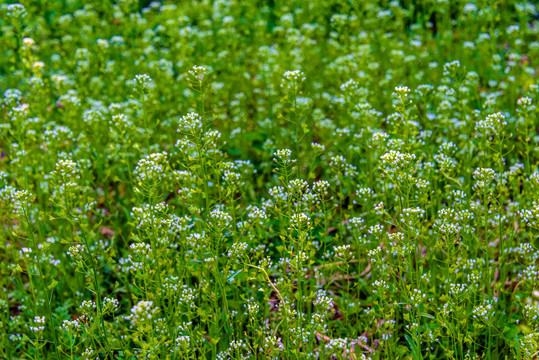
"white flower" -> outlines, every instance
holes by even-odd
[[[283,74],[283,78],[281,84],[281,88],[285,88],[289,90],[297,90],[301,84],[302,83],[304,82],[306,78],[304,76],[303,72],[299,70],[295,70],[291,71],[287,71]]]
[[[134,82],[134,91],[140,94],[141,95],[149,92],[154,86],[153,80],[152,79],[149,75],[145,74],[137,74],[139,75],[135,75]]]
[[[138,181],[150,185],[163,180],[166,178],[168,167],[168,155],[165,151],[161,153],[154,153],[147,156],[140,160],[139,161],[134,171],[134,175]]]

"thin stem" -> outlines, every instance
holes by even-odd
[[[33,249],[34,259],[36,263],[44,291],[46,292],[47,285],[46,285],[44,276],[43,275],[43,270],[40,262],[37,257],[38,246],[35,237],[34,232],[31,228],[31,224],[29,216],[26,210],[24,212],[25,219],[31,235]],[[49,321],[53,335],[56,356],[60,360],[60,356],[58,348],[58,342],[56,330],[56,327],[54,323],[52,310],[50,302],[50,298],[46,295],[47,301],[46,300],[47,305],[48,315]]]

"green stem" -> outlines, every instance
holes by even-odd
[[[25,219],[31,235],[33,249],[34,259],[36,263],[42,284],[44,292],[46,293],[47,284],[46,285],[41,264],[37,257],[38,246],[35,237],[34,232],[31,228],[31,222],[28,214],[26,210],[24,212]],[[47,300],[46,302],[47,304],[48,316],[53,336],[54,345],[55,349],[56,357],[59,360],[60,356],[58,348],[58,342],[55,323],[54,322],[52,310],[50,302],[50,297],[46,296]]]
[[[105,341],[106,347],[107,352],[111,359],[113,359],[112,353],[111,351],[106,329],[102,313],[103,313],[103,307],[98,279],[97,276],[97,271],[95,265],[95,259],[92,255],[90,251],[88,242],[87,235],[83,229],[81,232],[85,248],[91,264],[92,274],[93,281],[95,286],[97,311],[100,323]]]

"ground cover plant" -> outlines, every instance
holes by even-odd
[[[539,348],[539,150],[538,92],[539,16],[532,1],[377,1],[300,0],[143,2],[137,1],[36,1],[0,4],[0,359],[537,359]]]

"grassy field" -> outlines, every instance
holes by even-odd
[[[537,359],[539,346],[539,124],[537,105],[539,90],[539,12],[531,0],[412,0],[390,1],[352,0],[204,0],[166,1],[28,0],[22,4],[0,3],[0,359],[111,359],[347,359],[460,360]]]

